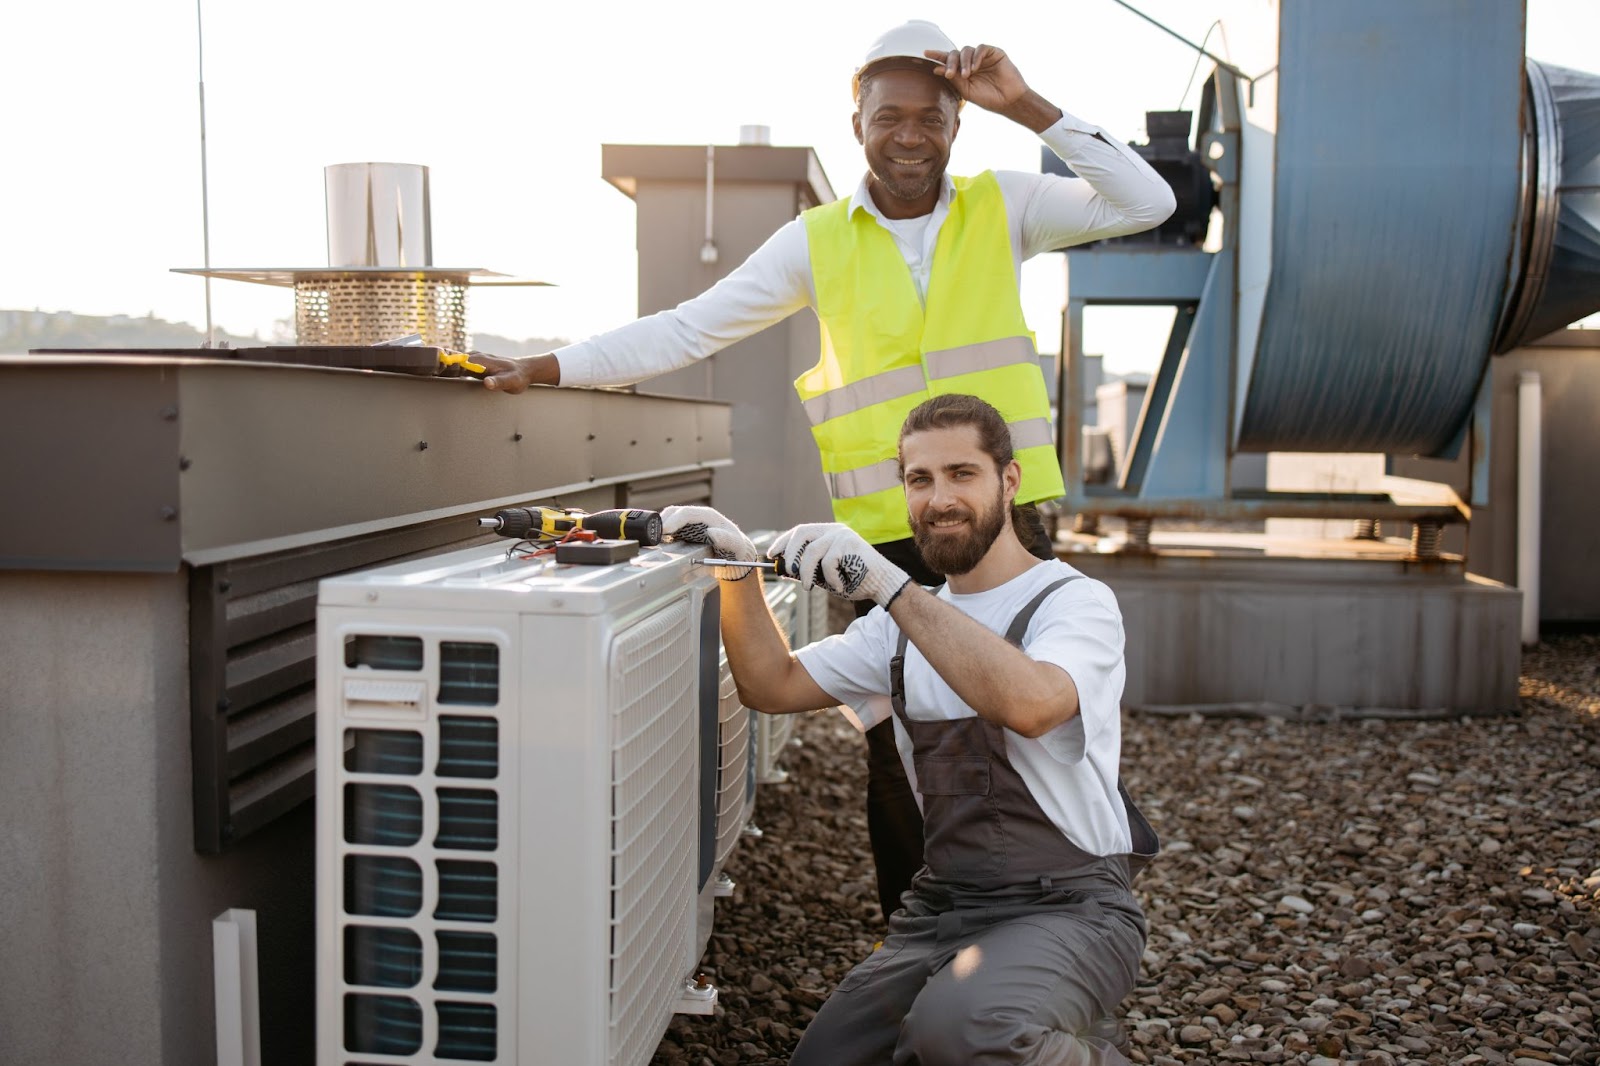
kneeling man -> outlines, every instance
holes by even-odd
[[[923,867],[902,899],[883,945],[848,974],[808,1027],[791,1062],[821,1066],[1002,1063],[1125,1064],[1116,1007],[1135,984],[1145,940],[1145,922],[1130,885],[1157,848],[1155,834],[1119,784],[1119,703],[1125,677],[1121,617],[1110,590],[1059,560],[1042,561],[1014,533],[1011,506],[1021,478],[1005,421],[992,406],[972,396],[943,395],[913,409],[899,435],[899,459],[914,537],[925,561],[948,580],[936,594],[927,592],[843,524],[807,524],[780,535],[769,552],[787,575],[853,600],[873,599],[879,606],[844,632],[791,653],[766,606],[757,570],[721,566],[723,644],[743,703],[762,712],[789,713],[843,704],[863,731],[892,716],[898,745],[927,825]],[[755,547],[729,520],[708,508],[668,508],[665,529],[679,539],[704,543],[730,562],[756,560]]]

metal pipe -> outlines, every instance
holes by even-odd
[[[714,192],[715,170],[715,147],[709,144],[706,148],[705,208],[705,226],[704,241],[700,253],[700,261],[706,265],[714,265],[719,260],[719,253],[714,241]]]
[[[202,0],[196,0],[197,40],[201,174],[202,181],[203,262],[206,272],[210,271],[209,242],[208,174],[207,159],[205,101],[203,67],[203,39]],[[208,272],[204,279],[206,330],[205,348],[215,347],[215,335],[212,312],[211,293],[211,279]]]
[[[1524,371],[1518,375],[1517,514],[1517,583],[1523,594],[1521,624],[1522,643],[1526,646],[1539,643],[1540,604],[1539,599],[1540,571],[1542,450],[1542,405],[1541,382],[1538,372]]]

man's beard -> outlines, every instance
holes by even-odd
[[[913,201],[921,198],[938,185],[944,173],[940,170],[936,173],[931,172],[925,179],[914,182],[901,181],[874,174],[880,185],[888,192],[897,199]]]
[[[1007,511],[1002,487],[997,491],[994,503],[980,514],[970,516],[964,507],[933,514],[925,510],[921,519],[911,518],[911,524],[915,543],[925,563],[935,572],[947,576],[961,576],[971,571],[982,560],[1004,528]],[[970,519],[969,525],[959,534],[935,532],[932,522],[951,517],[965,517]]]

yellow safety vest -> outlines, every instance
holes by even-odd
[[[866,210],[851,213],[848,199],[811,209],[803,213],[821,331],[820,361],[794,382],[817,443],[835,517],[875,545],[911,536],[897,460],[897,436],[908,412],[934,394],[975,394],[996,407],[1008,424],[1023,476],[1016,503],[1058,498],[1064,494],[1046,388],[1032,336],[1024,320],[1012,257],[1006,206],[996,178],[988,171],[973,178],[954,178],[955,193],[935,246],[925,309],[919,299],[911,273],[891,234]]]

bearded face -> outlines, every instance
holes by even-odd
[[[914,541],[923,559],[932,570],[946,576],[961,576],[971,571],[982,560],[1004,528],[1008,510],[1003,484],[997,484],[995,496],[977,512],[959,503],[955,503],[941,509],[925,508],[920,515],[910,516]]]

